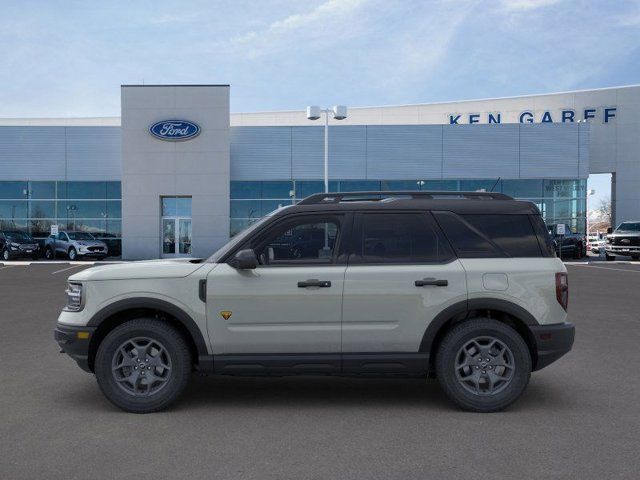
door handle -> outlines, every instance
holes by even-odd
[[[308,279],[310,280],[303,281],[299,281],[296,285],[300,288],[315,287],[326,288],[331,287],[331,281],[323,281],[315,279]]]
[[[415,287],[434,286],[444,287],[448,286],[448,280],[444,279],[427,278],[423,278],[425,279],[415,281]]]

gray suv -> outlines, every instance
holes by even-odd
[[[72,231],[66,232],[62,231],[55,235],[51,235],[46,239],[45,246],[45,258],[52,259],[58,256],[67,256],[71,260],[75,260],[80,257],[91,257],[100,260],[105,258],[108,254],[108,249],[106,243],[96,239],[90,233],[84,232]]]
[[[318,194],[272,213],[240,233],[208,259],[176,259],[101,266],[84,270],[69,277],[67,304],[58,319],[55,336],[60,347],[84,369],[95,374],[101,390],[110,401],[126,411],[141,413],[157,411],[170,405],[186,387],[192,371],[217,375],[326,375],[437,378],[448,396],[462,408],[482,412],[496,411],[511,405],[525,390],[532,372],[546,367],[572,349],[575,328],[567,320],[568,286],[567,270],[555,254],[540,212],[534,204],[496,193],[460,192],[358,192]]]

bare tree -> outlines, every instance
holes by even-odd
[[[612,215],[612,207],[610,198],[606,198],[600,199],[598,206],[595,211],[596,211],[602,222],[607,222],[610,226]]]

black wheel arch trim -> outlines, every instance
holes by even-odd
[[[134,309],[151,309],[165,312],[179,321],[187,330],[191,336],[196,347],[198,356],[205,356],[209,355],[206,343],[201,331],[192,317],[179,307],[167,301],[153,298],[129,298],[114,302],[100,310],[92,317],[86,326],[98,327],[103,321],[112,316],[121,312]]]
[[[483,298],[461,301],[450,306],[441,311],[429,324],[426,330],[420,345],[419,351],[429,353],[438,334],[446,323],[451,320],[457,321],[466,318],[471,311],[478,310],[496,310],[501,311],[510,315],[528,326],[535,326],[539,325],[534,316],[522,307],[506,300],[490,298],[482,299]]]

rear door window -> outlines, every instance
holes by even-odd
[[[451,260],[454,256],[450,246],[434,224],[432,218],[425,213],[420,212],[410,213],[366,213],[358,215],[356,222],[356,234],[354,238],[354,252],[349,263],[382,264],[439,263]]]

